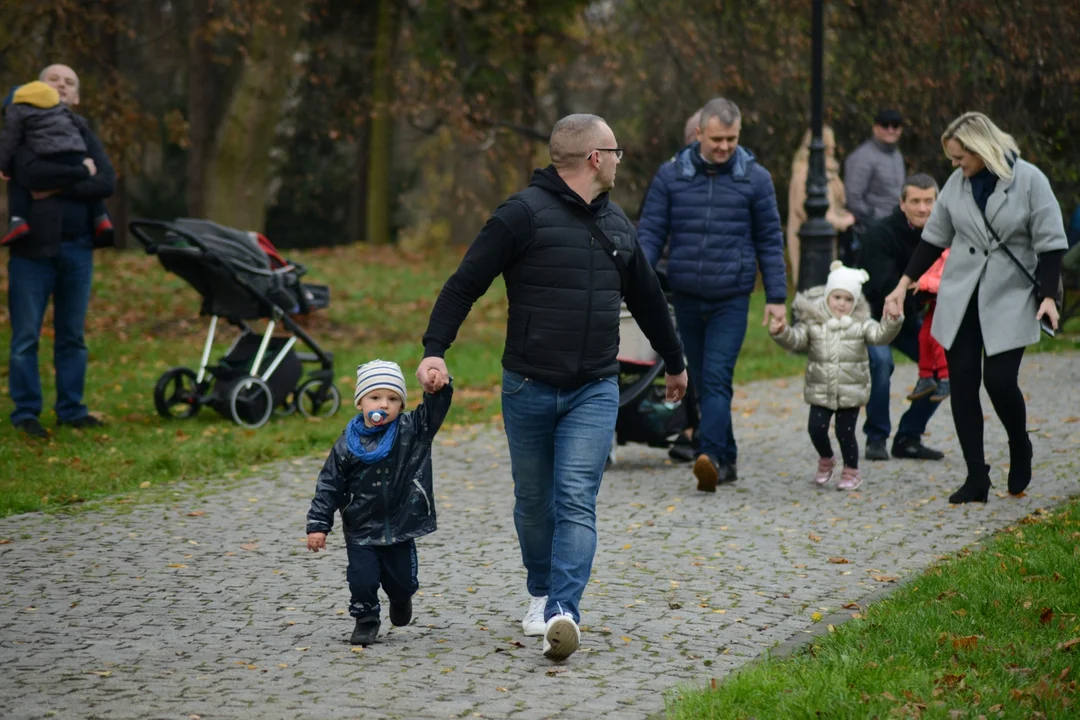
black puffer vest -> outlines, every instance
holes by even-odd
[[[588,213],[616,247],[625,263],[631,264],[636,246],[634,227],[621,209],[604,194],[587,207],[551,167],[535,171],[530,186],[506,201],[522,203],[528,208],[532,222],[531,243],[504,273],[509,304],[509,313],[503,367],[560,388],[574,388],[618,372],[619,319],[623,290],[618,268],[589,230],[585,218]]]

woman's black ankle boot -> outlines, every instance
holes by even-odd
[[[1008,475],[1008,490],[1011,495],[1021,495],[1031,482],[1032,468],[1033,448],[1030,440],[1025,433],[1024,444],[1016,447],[1010,442],[1010,467]]]
[[[970,472],[963,485],[949,497],[949,503],[954,504],[960,504],[972,502],[987,502],[989,489],[991,485],[989,477],[990,465],[984,465],[982,471],[977,473]]]

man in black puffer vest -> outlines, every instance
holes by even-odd
[[[444,356],[474,303],[500,273],[505,278],[509,306],[506,342],[503,357],[502,409],[511,458],[516,500],[514,514],[531,601],[522,623],[525,635],[544,635],[544,656],[562,661],[579,648],[579,602],[589,578],[596,547],[595,501],[618,415],[618,360],[620,306],[622,299],[667,366],[667,400],[681,400],[687,384],[683,351],[656,275],[639,248],[633,224],[608,197],[622,153],[609,126],[597,115],[575,114],[556,122],[548,143],[553,165],[535,171],[529,187],[507,199],[493,214],[439,294],[423,339],[425,355],[416,375],[427,391],[431,368],[448,380]]]

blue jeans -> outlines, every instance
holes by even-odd
[[[417,576],[417,553],[414,539],[403,542],[384,546],[346,544],[348,561],[347,576],[351,596],[349,611],[351,616],[358,618],[379,617],[381,607],[378,596],[380,584],[392,603],[400,603],[412,597],[419,588]]]
[[[531,597],[548,596],[544,619],[567,612],[580,622],[579,603],[590,576],[597,543],[595,504],[618,413],[618,385],[615,376],[599,379],[574,390],[561,389],[504,369],[502,392],[502,410],[510,453],[515,496],[514,519]]]
[[[673,301],[679,333],[684,346],[690,376],[699,401],[700,415],[697,453],[713,455],[720,463],[734,465],[737,461],[737,446],[733,432],[731,408],[734,369],[746,335],[750,300],[749,294],[720,301],[708,301],[685,295],[675,295]]]
[[[895,348],[917,363],[919,357],[918,335],[922,324],[922,316],[907,316],[899,334],[890,346],[867,345],[871,378],[871,392],[866,408],[866,420],[863,428],[869,442],[885,442],[891,433],[890,409],[890,391],[891,377],[894,367],[892,348]],[[932,403],[927,396],[913,402],[901,418],[896,437],[897,441],[902,438],[918,440],[924,434],[927,424],[940,403]]]
[[[54,303],[54,360],[57,396],[55,410],[60,422],[71,422],[89,415],[83,400],[88,353],[84,338],[84,325],[89,302],[93,268],[91,236],[86,236],[60,244],[59,255],[49,258],[30,258],[11,256],[8,263],[9,288],[8,303],[12,330],[9,367],[9,392],[15,408],[10,417],[13,423],[40,416],[43,403],[38,361],[39,339],[50,296]]]

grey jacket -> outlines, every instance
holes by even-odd
[[[901,329],[903,319],[884,318],[880,323],[870,318],[869,304],[861,294],[850,317],[835,318],[827,307],[824,287],[818,286],[798,294],[792,304],[800,320],[793,326],[788,326],[772,338],[788,351],[809,351],[805,378],[804,399],[809,404],[834,410],[864,406],[869,399],[871,382],[866,344],[886,345],[894,339]]]
[[[896,146],[888,146],[871,137],[849,155],[844,164],[844,180],[847,196],[847,207],[864,227],[876,220],[889,215],[899,201],[906,172],[902,154]]]
[[[79,124],[81,120],[63,103],[50,108],[40,108],[26,103],[12,103],[6,109],[3,127],[0,131],[0,169],[10,173],[10,166],[15,150],[20,144],[28,146],[33,153],[39,156],[47,156],[70,152],[86,154],[87,149]]]
[[[978,309],[986,354],[991,355],[1037,343],[1040,335],[1034,286],[993,239],[974,200],[970,182],[957,169],[942,189],[921,238],[934,246],[953,249],[944,266],[931,333],[945,348],[950,350],[974,291],[978,287]],[[997,234],[1029,272],[1035,276],[1039,253],[1068,249],[1061,211],[1046,176],[1036,166],[1017,158],[1012,181],[999,180],[986,205],[986,215]]]

